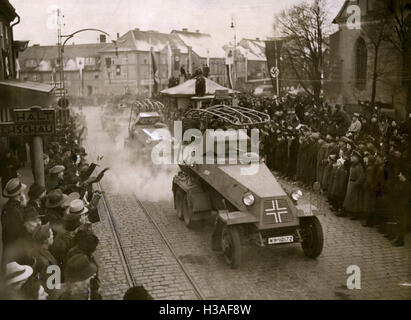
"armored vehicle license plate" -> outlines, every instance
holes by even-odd
[[[290,243],[294,242],[294,237],[292,236],[282,236],[280,237],[274,237],[268,238],[268,244],[275,244]]]

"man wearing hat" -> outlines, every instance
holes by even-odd
[[[7,295],[6,299],[11,300],[18,300],[22,299],[23,295],[21,291],[22,286],[27,282],[33,273],[33,269],[27,265],[21,265],[14,261],[7,264],[6,267],[5,280],[5,284],[7,287]]]
[[[96,277],[98,269],[96,264],[89,259],[85,254],[77,254],[69,259],[64,270],[64,277],[65,281],[62,285],[60,290],[54,290],[50,296],[50,300],[86,300],[90,299],[90,281]]]
[[[22,184],[19,178],[13,178],[9,181],[8,181],[3,191],[3,196],[9,199],[4,206],[1,216],[2,233],[2,237],[4,249],[6,251],[6,247],[10,245],[18,239],[20,235],[24,233],[23,220],[24,197],[22,194],[26,187],[26,185]]]
[[[88,209],[84,204],[83,200],[79,199],[76,199],[71,202],[68,210],[68,214],[72,214],[80,216],[80,220],[81,224],[85,224],[87,222],[87,218],[85,214],[88,212]]]
[[[62,165],[56,165],[49,170],[49,174],[46,179],[46,190],[49,191],[57,189],[63,185],[63,180],[65,167]]]
[[[63,223],[64,231],[58,234],[55,238],[53,243],[50,248],[50,251],[56,259],[60,267],[61,267],[63,270],[67,261],[67,254],[70,249],[74,246],[74,238],[76,231],[81,225],[81,216],[76,214],[65,214],[63,219]]]
[[[47,222],[50,222],[52,228],[55,233],[60,233],[63,229],[62,225],[62,221],[64,214],[64,204],[68,202],[69,197],[63,193],[60,189],[50,191],[47,195],[45,205],[46,209],[45,213]]]

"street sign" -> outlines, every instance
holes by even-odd
[[[32,122],[39,123],[50,122],[54,123],[55,121],[55,110],[53,109],[40,109],[36,110],[28,109],[14,109],[14,121],[17,123],[34,123]]]
[[[55,121],[56,123],[55,110],[51,109],[31,108],[33,109],[13,109],[14,122],[10,122],[0,123],[0,136],[34,136],[51,135],[55,134]]]
[[[19,123],[15,123],[9,122],[11,123],[0,123],[0,136],[4,136],[8,137],[13,136],[32,136],[51,135],[55,134],[55,123],[25,123],[23,124]]]

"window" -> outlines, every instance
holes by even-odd
[[[122,66],[118,65],[116,67],[116,75],[119,76],[121,75],[121,67]]]
[[[367,49],[366,44],[363,38],[359,38],[357,41],[355,50],[355,74],[356,88],[360,90],[364,90],[365,89],[367,74]]]
[[[99,74],[94,74],[94,79],[99,79]]]
[[[85,65],[95,65],[96,63],[96,59],[93,57],[86,57],[85,60]]]
[[[26,60],[25,63],[25,67],[29,68],[34,67],[38,66],[37,65],[37,63],[35,59],[28,59],[30,60]]]
[[[33,81],[39,81],[39,75],[37,74],[33,74],[33,78],[32,76]]]

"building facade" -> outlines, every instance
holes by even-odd
[[[399,51],[388,41],[381,42],[376,52],[376,40],[379,36],[378,32],[388,32],[393,31],[391,21],[387,22],[387,28],[381,29],[382,22],[376,12],[380,8],[378,0],[360,0],[356,1],[346,1],[333,22],[338,25],[339,30],[330,36],[330,69],[326,80],[325,93],[326,99],[332,103],[337,103],[345,105],[356,104],[360,101],[371,101],[373,89],[373,78],[376,74],[375,101],[390,105],[397,111],[398,116],[404,116],[406,109],[406,92],[401,80],[401,75],[403,62]],[[353,14],[348,12],[349,5],[356,5],[360,18],[358,28],[353,28],[350,18]],[[387,38],[386,33],[383,38]]]
[[[171,35],[178,39],[188,50],[188,54],[185,61],[182,59],[182,65],[186,67],[185,71],[189,74],[194,74],[198,69],[202,69],[207,65],[209,68],[209,73],[208,78],[222,85],[225,85],[226,81],[225,61],[226,55],[224,49],[216,44],[215,42],[209,34],[202,33],[198,30],[192,32],[185,28],[181,30],[172,30]]]
[[[188,55],[188,49],[179,39],[172,35],[153,31],[142,31],[138,29],[128,31],[113,44],[109,44],[99,52],[102,62],[101,74],[103,83],[103,89],[106,94],[118,95],[128,93],[146,96],[166,88],[171,77],[179,78],[181,66],[183,68]],[[156,75],[153,74],[156,69]]]
[[[101,57],[98,51],[106,46],[106,43],[99,43],[95,44],[73,44],[65,46],[63,55],[64,77],[65,86],[68,90],[69,96],[89,96],[98,95],[103,93],[101,79]],[[58,56],[58,46],[44,46],[34,45],[29,47],[21,54],[19,59],[20,69],[20,79],[26,81],[39,82],[57,86],[60,81],[60,68]]]
[[[18,15],[12,5],[6,0],[1,0],[0,3],[0,80],[11,79],[16,79],[16,61],[17,55],[14,44],[13,33],[12,29],[19,21]],[[14,24],[13,22],[17,17],[17,20]]]
[[[271,82],[268,72],[267,61],[265,50],[265,43],[258,38],[254,39],[243,39],[238,42],[234,52],[234,47],[232,43],[228,44],[223,47],[226,54],[226,63],[232,66],[232,76],[235,83],[235,88],[241,90],[251,90],[256,87],[263,84],[270,84]]]

